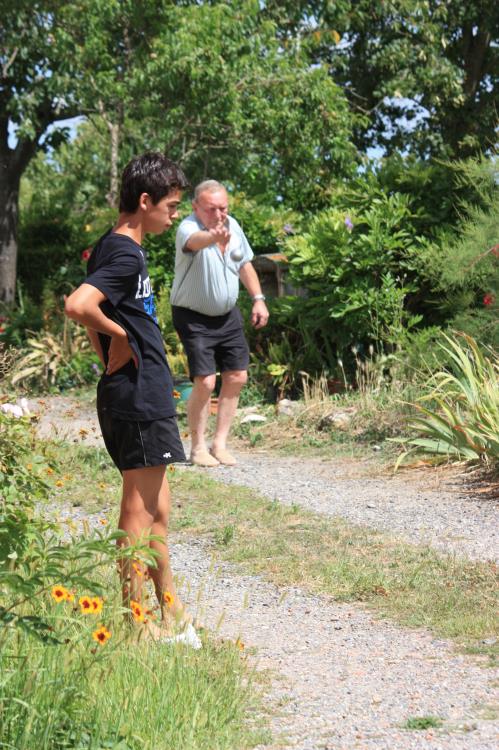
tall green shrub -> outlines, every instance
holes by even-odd
[[[454,459],[463,459],[499,465],[499,355],[492,351],[484,354],[474,339],[464,334],[457,341],[445,335],[445,344],[440,344],[450,363],[448,368],[434,373],[428,382],[424,396],[414,405],[420,414],[409,423],[416,436],[402,442],[411,447],[410,452],[416,451],[436,454]]]
[[[296,286],[306,289],[306,297],[290,302],[290,309],[295,315],[300,329],[312,335],[317,348],[324,354],[329,367],[352,345],[364,345],[371,342],[379,349],[397,344],[403,330],[419,322],[419,316],[408,314],[404,304],[406,297],[415,289],[406,274],[406,262],[409,252],[420,243],[411,224],[411,210],[409,198],[399,194],[387,195],[378,191],[365,209],[348,211],[337,208],[322,212],[312,219],[306,232],[288,240],[285,249],[289,258],[291,278]]]

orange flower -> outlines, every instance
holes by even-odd
[[[88,596],[83,596],[79,598],[79,603],[80,609],[82,614],[88,614],[93,613],[94,609],[93,608],[92,598]]]
[[[108,524],[108,523],[107,519],[103,518],[101,518],[100,520],[99,518],[99,523],[104,526]]]
[[[244,642],[241,641],[238,637],[235,643],[236,647],[240,650],[244,650],[245,646]]]
[[[163,599],[166,604],[171,607],[173,605],[174,601],[174,596],[169,592],[167,591],[163,593]]]
[[[46,472],[48,475],[52,475],[54,472],[55,471],[51,468],[49,466],[46,470]]]
[[[68,590],[62,586],[58,585],[53,587],[51,591],[51,595],[56,602],[59,603],[66,600],[69,594]]]
[[[107,630],[106,626],[101,625],[98,629],[93,632],[92,635],[93,639],[99,643],[100,645],[104,645],[111,636],[111,632]]]
[[[170,473],[174,473],[175,472],[175,468],[173,464],[169,464],[167,468]]]
[[[181,393],[177,390],[174,389],[173,392],[173,398],[178,400],[179,399],[181,398]]]
[[[55,484],[58,487],[62,487],[64,486],[64,482],[61,480],[57,480]]]
[[[143,609],[140,603],[132,600],[130,602],[130,608],[132,612],[134,620],[138,622],[143,622],[145,618]]]
[[[68,590],[66,591],[66,595],[65,597],[66,601],[73,602],[75,598],[74,593]]]
[[[101,612],[103,608],[103,600],[99,597],[95,597],[91,599],[92,608],[92,612],[93,614],[97,614]]]
[[[133,561],[132,566],[135,572],[139,577],[143,577],[144,573],[139,564],[138,564],[134,562]]]

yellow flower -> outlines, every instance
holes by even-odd
[[[179,399],[181,398],[181,393],[177,390],[173,390],[173,398],[178,400]]]
[[[46,470],[46,472],[48,475],[52,475],[54,472],[55,471],[51,468],[49,466]]]
[[[62,601],[67,600],[69,593],[67,589],[62,586],[59,585],[52,587],[51,594],[54,600],[58,603]]]
[[[66,595],[65,597],[66,601],[73,602],[75,598],[74,593],[68,590],[66,591]]]
[[[94,612],[93,607],[92,598],[88,596],[83,596],[79,598],[79,603],[80,609],[82,614],[89,614]]]
[[[140,603],[132,600],[130,602],[130,608],[132,612],[134,620],[138,622],[143,622],[145,618],[143,609]]]
[[[96,614],[101,612],[103,608],[103,600],[99,597],[95,597],[91,599],[92,609],[92,614]]]
[[[135,572],[138,576],[143,577],[143,571],[140,566],[140,565],[134,562],[133,561],[132,566]]]
[[[100,645],[104,645],[111,636],[111,632],[107,630],[106,626],[101,625],[98,629],[93,632],[92,635],[93,639],[99,643]]]
[[[58,487],[62,487],[64,486],[64,482],[60,480],[57,480],[55,484]]]
[[[167,591],[163,593],[163,599],[166,604],[171,607],[173,605],[174,601],[174,596],[169,592]]]
[[[168,467],[168,471],[173,474],[175,472],[175,468],[173,464],[169,464]]]
[[[103,482],[101,482],[100,484],[99,482],[99,486],[101,489],[105,489],[107,485]]]
[[[245,646],[244,642],[241,641],[238,637],[235,643],[236,647],[240,650],[244,650]]]
[[[107,519],[103,518],[101,518],[100,520],[99,518],[99,523],[104,526],[108,524],[108,523]]]
[[[31,471],[33,467],[31,463],[28,463],[26,466],[27,470],[30,471]]]

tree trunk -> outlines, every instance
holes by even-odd
[[[110,155],[111,159],[110,170],[110,189],[107,198],[108,202],[111,207],[116,208],[117,204],[119,185],[118,163],[119,155],[119,147],[120,125],[112,122],[107,122],[110,134],[111,144],[111,151]]]
[[[17,259],[17,233],[20,174],[13,174],[6,159],[0,159],[0,302],[11,306],[15,300]]]

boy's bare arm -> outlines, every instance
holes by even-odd
[[[100,308],[101,303],[106,300],[106,296],[95,287],[89,284],[84,283],[65,300],[65,312],[68,317],[83,325],[88,329],[110,336],[111,340],[106,373],[111,374],[125,365],[132,358],[137,367],[138,362],[136,356],[130,346],[126,331],[119,325],[106,316]]]
[[[89,339],[94,350],[103,366],[105,367],[104,357],[98,334],[98,332],[92,329],[87,327],[86,331]]]

